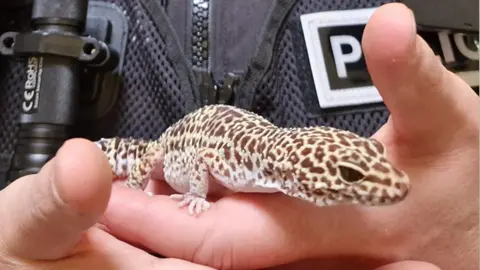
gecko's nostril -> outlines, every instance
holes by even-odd
[[[410,186],[408,184],[404,183],[396,183],[395,186],[399,191],[401,197],[404,198],[408,194],[410,190]]]

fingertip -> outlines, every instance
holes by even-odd
[[[104,212],[109,200],[111,188],[111,172],[107,161],[100,150],[92,143],[83,139],[73,139],[67,141],[57,152],[56,156],[44,165],[39,173],[25,176],[12,183],[1,197],[2,205],[9,205],[8,209],[0,207],[0,219],[3,227],[0,231],[0,242],[4,242],[10,248],[7,252],[19,257],[30,259],[56,259],[68,255],[77,244],[83,232],[94,225]]]
[[[477,105],[472,104],[474,93],[468,85],[445,67],[429,45],[417,32],[414,14],[408,7],[401,3],[390,3],[379,7],[372,16],[366,26],[362,41],[362,47],[370,76],[383,101],[394,119],[393,124],[395,132],[395,137],[404,143],[414,145],[419,141],[427,141],[420,150],[425,152],[438,151],[433,149],[442,149],[446,142],[450,143],[454,135],[447,130],[464,129],[466,125],[475,126],[469,123],[472,108]],[[409,151],[408,147],[403,147],[404,151]],[[435,140],[430,139],[434,135]]]
[[[99,215],[105,211],[109,200],[112,186],[111,173],[107,159],[100,150],[91,142],[85,139],[72,139],[65,142],[63,146],[58,150],[52,170],[54,174],[53,180],[54,190],[57,194],[62,202],[68,205],[71,209],[79,214],[86,213],[94,216]]]
[[[388,66],[398,66],[400,62],[409,61],[411,53],[416,41],[416,25],[414,15],[412,11],[402,3],[392,3],[381,6],[377,9],[370,19],[365,28],[362,41],[362,45],[364,53],[370,68],[380,68],[384,69]]]

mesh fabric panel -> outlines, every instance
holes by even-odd
[[[320,1],[306,0],[300,0],[292,9],[287,20],[280,29],[270,71],[264,76],[255,94],[253,109],[278,125],[287,127],[296,126],[325,125],[349,130],[364,136],[370,136],[388,119],[388,110],[383,109],[338,113],[325,112],[321,116],[309,117],[304,100],[304,87],[314,88],[313,83],[306,83],[312,79],[304,42],[297,41],[304,38],[299,27],[300,15],[308,13],[331,10],[335,10],[376,7],[385,2],[377,0],[363,0],[349,1],[327,0]],[[296,48],[298,44],[302,48]]]
[[[125,136],[141,137],[150,139],[158,137],[167,127],[180,118],[186,113],[183,105],[185,96],[181,89],[178,77],[172,65],[167,57],[165,42],[160,35],[157,28],[150,18],[143,5],[138,1],[106,1],[117,5],[123,10],[128,22],[129,31],[125,59],[124,76],[124,84],[115,114],[114,119],[106,119],[96,127],[103,136]]]

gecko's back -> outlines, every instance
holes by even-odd
[[[262,117],[251,112],[228,105],[209,105],[187,115],[167,130],[161,137],[165,158],[166,170],[173,171],[172,177],[186,174],[190,170],[196,170],[181,162],[189,160],[188,156],[198,155],[200,151],[213,150],[216,160],[209,165],[210,173],[225,186],[235,191],[252,192],[256,191],[260,192],[281,191],[289,195],[313,202],[319,205],[327,205],[343,203],[353,203],[371,205],[390,204],[404,199],[409,189],[409,181],[407,176],[391,164],[386,158],[384,148],[378,141],[361,137],[351,132],[328,127],[282,128],[276,126]]]
[[[205,201],[206,193],[212,193],[213,185],[207,183],[211,175],[223,187],[235,192],[280,192],[315,204],[319,206],[341,204],[384,205],[400,202],[406,197],[410,189],[410,181],[407,175],[392,164],[387,158],[385,150],[381,143],[371,138],[364,138],[348,131],[327,127],[283,128],[274,125],[259,115],[229,105],[209,105],[188,114],[170,127],[157,140],[151,141],[115,138],[98,140],[97,144],[106,153],[115,175],[128,177],[127,186],[139,188],[144,187],[149,179],[157,179],[154,174],[160,171],[169,185],[184,196],[176,195],[185,204],[201,209],[209,204]]]

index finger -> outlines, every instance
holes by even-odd
[[[212,207],[197,217],[191,215],[184,209],[178,207],[176,202],[163,195],[151,197],[141,192],[114,186],[110,203],[101,221],[113,235],[125,241],[168,257],[179,258],[214,267],[227,267],[245,269],[255,269],[269,267],[319,255],[332,256],[359,252],[357,248],[361,247],[361,253],[370,253],[378,247],[368,236],[374,235],[382,237],[383,231],[378,232],[378,226],[369,220],[372,216],[361,208],[345,206],[319,208],[308,203],[279,194],[238,194],[223,198],[213,203]],[[352,222],[362,229],[362,233],[351,229]],[[323,233],[334,228],[335,233]],[[372,243],[367,247],[363,244],[367,241]]]

